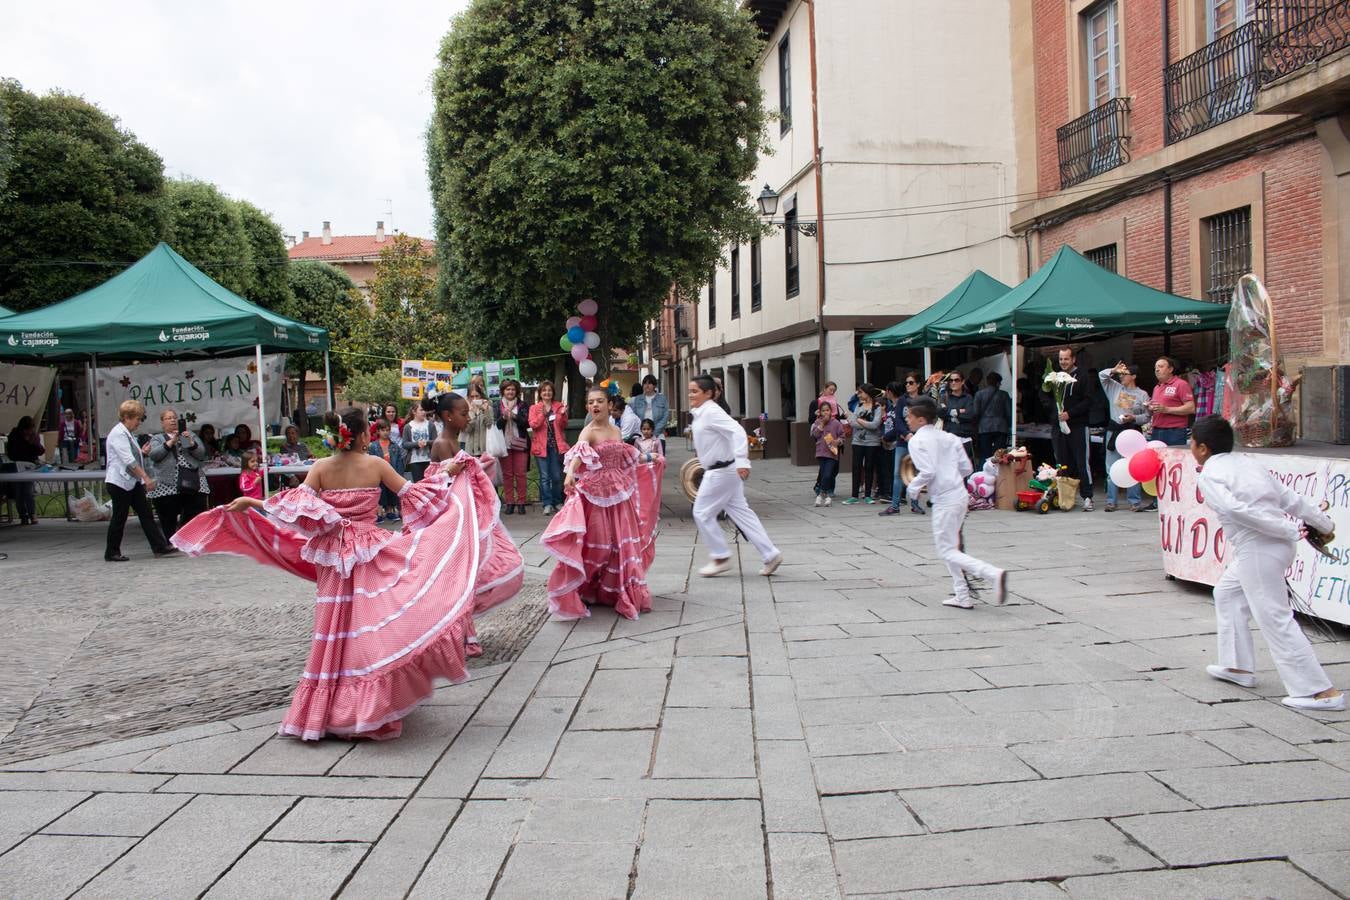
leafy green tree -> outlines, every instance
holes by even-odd
[[[249,291],[243,294],[247,299],[268,309],[279,310],[284,308],[290,297],[288,278],[289,257],[281,228],[268,214],[247,201],[235,201],[240,214],[243,230],[249,245],[252,262]]]
[[[347,380],[342,392],[345,402],[352,404],[377,404],[382,405],[389,402],[396,402],[401,390],[401,375],[398,367],[374,369],[366,372],[355,372]]]
[[[397,233],[380,254],[370,286],[371,313],[366,331],[360,342],[369,356],[402,359],[464,360],[464,345],[445,305],[437,301],[435,292],[434,259],[419,239]],[[352,363],[356,368],[368,370],[384,364],[373,358],[356,358]]]
[[[8,122],[5,104],[0,96],[0,204],[8,197],[8,177],[10,168],[13,162],[12,137]]]
[[[182,256],[228,290],[247,298],[252,287],[254,270],[251,244],[245,231],[239,204],[227,197],[213,184],[193,179],[169,180],[165,186],[165,240]]]
[[[84,99],[55,91],[40,97],[23,89],[17,81],[0,79],[0,103],[10,131],[9,194],[0,189],[0,302],[16,310],[28,310],[59,301],[100,284],[154,247],[162,232],[163,163],[159,156],[118,125],[118,121]]]
[[[353,370],[347,351],[358,351],[360,337],[368,331],[369,307],[346,272],[327,263],[311,260],[302,260],[290,264],[287,271],[289,298],[279,311],[291,318],[328,329],[330,336],[330,363],[334,384],[344,384]],[[291,373],[302,374],[307,371],[323,373],[323,355],[320,351],[289,354],[287,365]]]
[[[634,343],[673,283],[693,287],[704,281],[726,245],[747,239],[760,229],[746,186],[764,144],[764,112],[756,62],[763,46],[749,15],[731,0],[476,0],[454,23],[443,43],[434,80],[435,110],[427,142],[442,277],[473,347],[487,355],[556,353],[563,322],[580,299],[593,296],[600,304],[600,334],[608,347]]]

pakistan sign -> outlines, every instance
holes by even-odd
[[[241,422],[256,430],[257,416],[257,379],[261,377],[266,405],[265,418],[270,423],[279,420],[285,355],[264,355],[262,373],[258,372],[254,355],[249,356],[99,368],[96,389],[99,422],[103,425],[118,422],[117,408],[125,400],[139,400],[147,408],[147,420],[141,431],[150,433],[157,429],[159,414],[168,408],[187,418],[190,427],[196,430],[206,423],[215,425],[218,431],[230,430]]]

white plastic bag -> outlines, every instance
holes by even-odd
[[[111,500],[101,505],[91,491],[85,490],[79,498],[71,498],[69,502],[69,510],[72,517],[79,521],[86,522],[106,521],[111,518],[112,512]]]
[[[494,425],[489,425],[486,431],[485,449],[487,453],[495,457],[500,458],[507,456],[508,450],[505,437],[501,429]]]

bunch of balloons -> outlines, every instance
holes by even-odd
[[[1116,451],[1122,457],[1111,465],[1109,473],[1111,481],[1119,488],[1128,488],[1139,483],[1146,494],[1157,496],[1157,479],[1164,465],[1159,451],[1167,446],[1163,441],[1148,441],[1140,431],[1128,430],[1118,433],[1116,440]]]
[[[562,350],[569,352],[578,365],[579,373],[586,378],[593,378],[597,371],[597,365],[591,357],[591,351],[598,349],[600,345],[600,338],[596,330],[598,323],[597,317],[598,305],[594,299],[584,299],[577,306],[578,315],[566,319],[566,332],[560,339],[559,343]]]

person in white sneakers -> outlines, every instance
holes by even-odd
[[[719,575],[731,569],[730,550],[723,532],[717,521],[718,514],[724,511],[760,554],[764,562],[759,574],[766,576],[772,575],[782,562],[783,556],[766,533],[759,519],[745,499],[743,481],[749,477],[748,440],[745,429],[715,402],[716,382],[709,375],[699,375],[689,382],[688,395],[691,411],[691,429],[695,450],[704,472],[693,506],[693,515],[698,529],[709,550],[711,561],[698,571],[704,577]]]
[[[1330,516],[1274,478],[1263,464],[1251,455],[1231,453],[1235,441],[1230,423],[1213,414],[1194,422],[1190,443],[1192,455],[1201,467],[1198,485],[1205,501],[1223,528],[1227,549],[1226,567],[1214,590],[1218,640],[1218,665],[1206,666],[1209,676],[1250,688],[1255,685],[1253,642],[1248,625],[1248,614],[1257,621],[1288,695],[1282,702],[1288,707],[1310,710],[1344,710],[1346,697],[1332,685],[1293,614],[1288,599],[1285,573],[1294,559],[1294,544],[1311,529],[1328,534],[1335,526]]]
[[[984,579],[995,586],[995,602],[1000,605],[1006,601],[1007,572],[962,552],[961,529],[967,512],[969,499],[965,479],[972,473],[972,464],[959,437],[932,426],[938,415],[936,404],[925,398],[910,403],[904,412],[912,434],[909,443],[909,452],[918,473],[908,487],[909,496],[916,499],[926,488],[932,503],[932,526],[935,548],[948,567],[953,581],[953,596],[944,601],[944,605],[968,609],[973,607],[973,594],[966,574]]]

